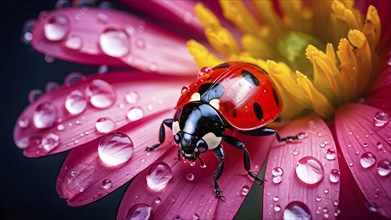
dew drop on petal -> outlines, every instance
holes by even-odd
[[[272,175],[275,176],[282,176],[284,172],[284,170],[280,167],[276,167],[272,169]]]
[[[295,148],[294,150],[293,148],[293,155],[296,156],[299,154],[299,150]]]
[[[367,148],[369,146],[368,143],[364,143],[362,146],[365,148]]]
[[[116,29],[108,28],[110,29],[107,29],[100,35],[99,40],[99,45],[103,52],[109,56],[116,57],[122,57],[129,53],[130,49],[130,38],[129,36],[124,30],[120,29]]]
[[[152,207],[149,205],[142,203],[138,203],[140,204],[136,204],[130,208],[126,216],[126,219],[129,220],[151,220],[152,218]]]
[[[383,144],[381,142],[377,142],[376,147],[377,147],[377,151],[378,149],[379,151],[383,149]]]
[[[241,190],[241,194],[242,196],[246,196],[249,192],[250,191],[250,187],[246,185],[242,187]]]
[[[209,67],[205,66],[207,67],[202,67],[198,72],[198,76],[201,76],[208,75],[213,72],[213,69],[210,67]]]
[[[30,103],[32,103],[39,99],[43,94],[43,91],[39,89],[34,89],[30,91],[28,95],[28,99]]]
[[[53,41],[58,41],[64,39],[65,37],[68,33],[70,29],[69,19],[66,16],[62,15],[57,15],[48,19],[46,23],[44,25],[44,35],[48,40]]]
[[[70,114],[75,115],[81,114],[86,108],[87,106],[87,100],[83,93],[79,90],[74,90],[66,97],[65,102],[65,107]]]
[[[99,144],[98,149],[98,154],[100,159],[106,164],[110,166],[114,166],[122,164],[128,161],[131,157],[133,153],[134,149],[132,140],[125,134],[120,132],[114,132],[106,135],[102,138]]]
[[[325,155],[326,159],[329,160],[334,160],[337,156],[336,151],[334,149],[330,148],[326,150]]]
[[[190,173],[186,174],[186,179],[189,181],[193,181],[194,179],[194,174]]]
[[[387,113],[385,112],[378,112],[374,115],[373,119],[374,125],[377,127],[383,127],[388,124],[389,120],[389,117]]]
[[[360,163],[363,168],[368,168],[372,166],[376,163],[376,156],[371,152],[366,152],[362,154],[360,159]]]
[[[188,86],[184,86],[183,88],[182,86],[181,93],[183,94],[187,94],[189,91],[190,90]]]
[[[195,220],[200,220],[200,216],[197,214],[193,214],[192,219]]]
[[[125,94],[125,99],[128,104],[133,104],[137,103],[137,102],[139,98],[139,96],[137,92],[133,91],[130,91]]]
[[[109,118],[103,117],[101,118],[99,118],[95,123],[95,127],[98,132],[103,133],[108,133],[114,130],[115,126],[115,124],[113,120]]]
[[[275,202],[279,201],[279,197],[278,196],[274,196],[273,199],[274,203]]]
[[[319,202],[322,200],[321,196],[319,195],[318,194],[315,198],[316,201]]]
[[[106,15],[102,13],[98,13],[97,16],[98,23],[99,22],[103,24],[107,23],[108,19],[107,15]]]
[[[55,106],[55,105],[50,102],[46,102],[39,104],[36,108],[33,114],[33,118],[34,126],[39,129],[44,129],[53,126],[57,119],[57,110]]]
[[[329,178],[330,182],[334,183],[338,183],[340,180],[340,171],[336,169],[332,169],[330,172],[330,174]]]
[[[71,36],[67,38],[65,42],[65,46],[70,49],[75,50],[79,50],[81,49],[83,45],[83,41],[81,37],[79,36]]]
[[[299,201],[294,201],[292,202],[291,202],[285,207],[283,215],[283,219],[285,220],[296,219],[304,220],[308,220],[312,219],[310,210],[307,205]]]
[[[144,111],[139,107],[134,107],[130,109],[127,114],[127,118],[131,121],[135,121],[140,119],[143,118],[144,114]]]
[[[58,126],[57,124],[57,129],[58,131],[62,131],[65,130],[65,126],[63,124],[59,124]]]
[[[272,180],[274,182],[272,183],[278,184],[282,182],[282,177],[280,176],[274,176]]]
[[[278,212],[281,211],[281,206],[279,205],[275,205],[274,207],[274,211]]]
[[[18,120],[18,126],[21,128],[27,128],[29,126],[30,122],[29,118],[22,118]]]
[[[55,148],[60,144],[60,138],[57,134],[51,133],[48,134],[42,138],[41,144],[41,148],[43,148],[46,152],[50,152],[51,151]]]
[[[72,85],[80,81],[85,80],[85,76],[82,73],[78,72],[72,72],[70,73],[65,77],[64,82],[65,85],[68,86]]]
[[[152,62],[149,66],[149,71],[154,72],[156,72],[158,69],[158,64],[156,62]]]
[[[47,92],[51,92],[55,90],[59,87],[58,83],[54,82],[48,82],[45,86],[45,91]]]
[[[22,34],[22,42],[27,43],[25,44],[30,44],[30,43],[33,38],[32,30],[33,30],[36,24],[36,20],[29,20],[23,25]]]
[[[301,181],[307,184],[314,184],[318,183],[323,179],[324,173],[324,169],[322,165],[319,160],[311,156],[307,156],[302,158],[297,162],[296,173],[296,174]]]
[[[161,198],[160,197],[156,197],[155,202],[154,200],[155,204],[159,204],[161,202]]]
[[[27,149],[25,148],[29,147],[30,143],[30,138],[26,137],[22,138],[18,140],[17,139],[15,143],[18,148],[23,149]]]
[[[107,108],[111,106],[115,101],[116,100],[116,96],[113,87],[108,83],[102,80],[96,79],[95,78],[89,85],[86,89],[86,94],[91,105],[97,108]]]
[[[380,161],[379,161],[376,168],[377,169],[377,173],[381,176],[386,176],[390,174],[391,170],[391,162],[389,160],[385,159]]]
[[[164,162],[155,162],[157,163],[152,164],[148,171],[147,176],[146,174],[147,185],[150,189],[156,191],[160,191],[164,189],[165,188],[172,177],[172,171],[168,164]]]
[[[101,184],[101,187],[104,189],[108,189],[112,187],[112,181],[109,179],[104,179]]]

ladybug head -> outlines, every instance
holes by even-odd
[[[199,154],[205,152],[208,148],[208,146],[203,139],[201,139],[193,135],[179,131],[174,137],[175,142],[180,145],[180,151],[184,158],[185,158],[190,161],[194,161],[198,158]]]

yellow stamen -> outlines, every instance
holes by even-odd
[[[205,6],[201,3],[197,3],[194,9],[195,13],[199,19],[205,29],[208,28],[213,29],[220,28],[221,26],[221,25],[218,18],[208,9],[204,7]]]
[[[227,29],[220,27],[220,28],[214,29],[210,29],[210,28],[206,29],[205,33],[207,38],[209,42],[213,47],[215,49],[220,53],[227,56],[230,54],[240,53],[240,48],[236,41],[232,35]]]
[[[336,17],[346,22],[350,28],[358,29],[359,27],[360,20],[356,20],[359,19],[355,16],[353,11],[345,6],[342,2],[336,1],[334,1],[332,5],[332,9]]]
[[[311,19],[313,15],[312,11],[308,8],[304,7],[301,1],[289,0],[285,1],[279,1],[280,4],[285,16],[284,19],[288,24],[288,26],[297,31],[302,31],[306,33],[312,33],[313,23]]]
[[[366,37],[371,49],[372,55],[374,55],[374,52],[379,41],[381,34],[381,25],[379,16],[375,7],[371,6],[369,6],[365,20],[364,24],[362,28],[362,31]]]
[[[330,43],[328,43],[326,47],[326,54],[332,63],[336,63],[336,56],[334,48],[332,44]]]
[[[271,34],[276,37],[281,36],[282,33],[287,31],[284,27],[282,19],[280,17],[275,11],[273,7],[273,2],[269,0],[261,0],[263,1],[256,0],[252,0],[253,5],[254,5],[257,12],[260,16],[262,20],[266,23],[271,30],[270,31]]]
[[[278,58],[283,59],[273,47],[273,45],[268,43],[268,42],[263,41],[259,41],[255,36],[248,34],[247,34],[242,37],[242,41],[243,49],[248,52],[252,56],[261,59],[270,59],[274,58],[275,60],[278,56]]]
[[[218,58],[214,55],[209,52],[207,48],[204,47],[204,46],[193,40],[189,40],[187,43],[187,46],[189,51],[193,56],[198,66],[202,67],[207,66],[212,67],[217,65],[223,62],[223,61]]]
[[[353,48],[350,44],[347,39],[343,38],[340,42],[338,46],[338,48],[337,55],[340,61],[340,74],[341,84],[345,86],[343,86],[343,90],[345,97],[346,101],[350,101],[354,99],[354,97],[357,92],[357,83],[355,83],[354,79],[357,79],[358,75],[358,66],[356,57],[353,52]]]

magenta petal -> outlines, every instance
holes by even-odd
[[[32,45],[40,52],[56,57],[70,61],[88,64],[94,64],[117,65],[125,63],[131,66],[144,71],[172,74],[194,74],[196,68],[192,56],[188,53],[186,45],[186,39],[172,32],[170,32],[156,25],[149,23],[142,19],[119,11],[88,8],[73,8],[71,9],[60,9],[41,16],[33,32],[33,38]]]
[[[45,94],[26,108],[19,118],[14,130],[14,138],[16,145],[24,150],[24,154],[28,157],[38,157],[64,151],[86,143],[96,139],[104,134],[145,117],[170,109],[174,108],[182,86],[184,85],[183,81],[173,77],[153,76],[138,72],[124,72],[120,73],[111,73],[100,75],[92,75],[85,80],[74,84],[70,86],[63,86],[51,92]],[[93,97],[89,100],[87,96],[87,87],[91,87],[93,83],[101,83],[106,84],[107,88],[111,88],[114,93],[110,95],[104,104],[112,104],[103,108],[94,107],[95,103]],[[73,105],[72,111],[68,111],[65,104],[67,97],[72,94],[76,94],[79,105]],[[109,125],[99,132],[96,126],[97,119],[108,121]],[[40,118],[38,113],[45,114],[46,118]]]
[[[182,32],[187,32],[190,36],[205,39],[204,32],[203,27],[194,13],[194,7],[196,3],[195,1],[178,1],[173,4],[173,2],[169,0],[149,1],[142,1],[122,0],[121,2],[129,7],[138,11],[153,18],[160,23],[163,22],[173,28],[178,29]]]
[[[178,162],[176,158],[178,150],[174,148],[169,154],[165,155],[157,161],[162,161],[168,164],[172,170],[172,178],[167,185],[162,191],[153,191],[149,189],[146,183],[146,176],[148,169],[139,174],[131,184],[126,192],[119,208],[118,219],[127,219],[129,211],[133,207],[138,204],[146,204],[152,207],[153,217],[160,219],[173,219],[177,217],[184,219],[232,219],[238,210],[254,181],[247,174],[243,166],[243,156],[241,151],[227,144],[224,147],[226,155],[225,160],[224,170],[221,177],[218,182],[225,197],[224,201],[217,199],[213,187],[213,175],[219,163],[211,150],[201,156],[207,165],[207,168],[201,168],[198,162],[194,167],[188,163]],[[248,149],[251,156],[252,162],[251,170],[258,173],[273,137],[261,138],[255,139],[241,135],[241,140],[245,140]],[[190,178],[194,175],[194,179]]]
[[[381,161],[386,160],[390,161],[391,144],[390,133],[391,124],[387,122],[384,126],[374,125],[374,117],[380,110],[369,106],[358,104],[348,104],[339,108],[336,114],[335,125],[337,135],[341,148],[342,152],[357,183],[368,201],[370,207],[375,207],[380,214],[391,219],[391,196],[390,186],[391,174],[383,176],[378,174],[377,167]],[[369,160],[361,160],[368,154],[372,155]]]
[[[365,98],[365,103],[388,112],[389,115],[391,115],[391,66],[387,65],[384,70],[380,73],[378,77],[369,91],[369,95]]]
[[[119,130],[128,135],[134,144],[134,150],[130,160],[117,166],[109,166],[102,160],[98,154],[98,146],[101,139],[97,139],[71,151],[64,162],[57,179],[56,187],[57,191],[61,197],[68,200],[68,205],[73,206],[79,206],[87,204],[99,199],[121,186],[147,167],[163,154],[172,144],[172,138],[167,140],[159,149],[152,152],[146,152],[145,148],[157,143],[158,131],[158,127],[162,120],[172,117],[174,111],[166,111],[165,113],[152,116],[150,119],[144,119],[131,125],[125,126]]]
[[[335,218],[334,213],[337,213],[338,209],[333,203],[338,200],[340,188],[339,180],[332,182],[329,180],[330,172],[334,169],[339,170],[338,165],[337,149],[333,140],[332,134],[323,120],[316,116],[306,116],[290,122],[280,131],[281,136],[288,135],[293,135],[304,131],[308,136],[299,141],[288,143],[281,143],[275,142],[269,153],[265,176],[266,181],[264,190],[263,217],[266,219],[293,219],[298,217],[293,215],[285,216],[292,205],[296,204],[308,213],[312,219],[316,219],[326,217],[330,219]],[[307,162],[308,166],[302,162]]]

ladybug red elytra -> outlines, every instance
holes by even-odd
[[[179,145],[178,156],[179,161],[181,155],[190,162],[199,159],[202,167],[203,162],[199,155],[208,150],[213,150],[220,162],[214,174],[214,189],[218,198],[222,198],[223,194],[217,182],[222,173],[224,165],[224,152],[221,142],[223,141],[243,151],[244,157],[244,168],[251,177],[260,184],[264,183],[256,174],[250,171],[250,156],[244,144],[236,138],[225,134],[225,129],[235,130],[248,135],[261,136],[276,134],[277,141],[283,141],[300,139],[305,135],[301,133],[297,135],[282,138],[275,130],[264,126],[279,117],[282,107],[281,99],[272,81],[265,70],[255,65],[242,62],[227,62],[213,68],[205,67],[200,69],[197,79],[188,87],[184,87],[176,107],[176,112],[173,119],[165,119],[160,126],[159,135],[159,143],[147,148],[147,152],[153,150],[160,146],[165,140],[164,124],[173,131],[174,141]]]

